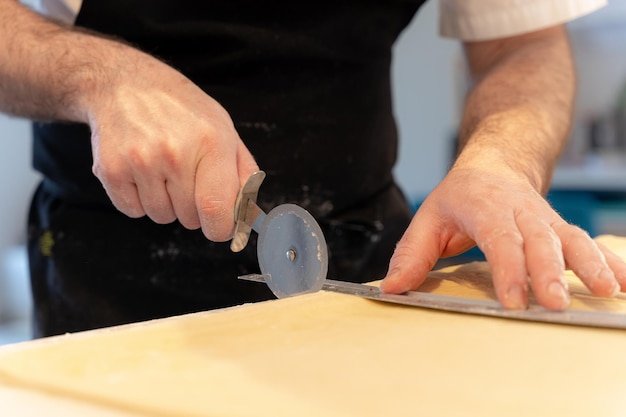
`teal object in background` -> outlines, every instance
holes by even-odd
[[[595,220],[595,214],[601,207],[601,202],[597,193],[590,191],[584,191],[552,190],[547,194],[547,199],[555,210],[569,223],[574,224],[587,231],[591,236],[595,236],[598,232]]]

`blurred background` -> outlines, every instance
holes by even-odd
[[[572,137],[556,171],[549,199],[563,216],[587,230],[593,236],[605,233],[626,235],[626,0],[610,0],[609,6],[569,25],[575,57],[579,72],[578,89],[579,93]],[[400,156],[396,175],[414,206],[418,207],[422,200],[443,177],[452,161],[457,122],[465,88],[465,71],[460,46],[456,41],[439,38],[437,28],[438,14],[436,1],[430,1],[421,10],[412,24],[402,35],[396,46],[393,72],[395,108],[401,140]],[[25,248],[26,220],[29,202],[39,177],[31,168],[30,122],[0,114],[0,171],[0,291],[0,344],[30,339],[30,302]],[[480,252],[470,251],[462,260],[480,259]]]

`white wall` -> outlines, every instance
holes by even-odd
[[[573,155],[583,152],[588,144],[588,124],[591,119],[610,115],[615,109],[620,91],[626,84],[626,0],[612,0],[608,6],[592,14],[573,22],[569,25],[572,44],[578,72],[578,96],[573,136],[572,135],[570,146]]]
[[[38,176],[31,168],[31,155],[30,124],[27,120],[12,118],[0,113],[0,149],[4,150],[0,154],[0,193],[2,204],[0,204],[0,252],[9,245],[25,242],[26,222],[29,200],[35,187]]]
[[[459,42],[438,37],[437,29],[438,19],[437,1],[431,0],[422,9],[396,45],[395,65],[393,69],[396,112],[399,125],[401,145],[399,162],[395,173],[410,199],[417,200],[426,195],[445,175],[452,157],[451,141],[460,117],[461,92],[464,88],[464,64]],[[578,91],[576,112],[569,146],[562,161],[569,162],[573,154],[576,161],[587,140],[589,118],[608,114],[614,106],[619,89],[626,86],[626,0],[609,0],[608,6],[574,21],[569,24],[571,42],[578,73]],[[564,170],[559,167],[553,183],[558,186],[567,183],[571,187],[572,180],[586,182],[579,171]],[[620,167],[619,182],[624,182],[626,164]]]
[[[400,144],[399,160],[395,172],[397,178],[409,198],[413,200],[425,197],[444,176],[451,161],[453,136],[459,116],[457,106],[459,101],[457,85],[461,56],[459,42],[438,37],[438,10],[436,1],[431,0],[422,7],[417,16],[403,34],[396,45],[393,72],[396,117],[399,126]]]
[[[26,242],[27,216],[30,197],[33,192],[39,177],[31,168],[31,158],[30,123],[25,120],[10,118],[0,113],[0,182],[0,265],[0,321],[27,316],[30,303],[28,292],[27,267],[24,248],[15,249],[16,245],[21,245]]]

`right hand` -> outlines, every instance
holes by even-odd
[[[252,156],[238,135],[226,110],[183,75],[161,62],[145,54],[137,53],[137,59],[117,72],[90,97],[88,107],[88,119],[92,132],[93,172],[101,182],[116,208],[134,219],[146,215],[158,224],[170,223],[177,219],[189,230],[201,227],[208,240],[225,241],[231,238],[234,230],[234,205],[239,188],[258,167]]]

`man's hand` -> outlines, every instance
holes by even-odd
[[[418,288],[439,258],[459,254],[477,244],[484,254],[491,267],[496,294],[504,307],[514,309],[527,308],[529,283],[539,303],[550,309],[565,309],[569,304],[569,294],[564,274],[565,264],[574,271],[595,295],[602,296],[614,296],[621,289],[626,289],[626,264],[602,245],[598,246],[583,230],[564,221],[528,182],[517,178],[509,169],[492,164],[485,168],[453,170],[423,203],[399,244],[391,261],[388,275],[380,286],[384,292],[397,293]]]
[[[147,215],[157,223],[168,223],[177,219],[187,228],[194,229],[200,227],[209,240],[222,241],[231,239],[234,226],[234,205],[239,188],[258,167],[237,133],[227,112],[214,100],[181,74],[149,56],[136,53],[134,66],[140,74],[121,73],[90,104],[89,120],[92,131],[93,172],[99,178],[116,208],[131,217]]]
[[[93,171],[102,183],[114,205],[122,212],[132,217],[148,216],[158,223],[168,223],[177,219],[186,227],[192,229],[201,227],[207,238],[218,242],[231,238],[234,228],[234,206],[238,189],[258,167],[238,135],[226,110],[183,75],[160,61],[126,44],[75,28],[62,26],[37,15],[16,0],[0,0],[0,111],[33,119],[88,123],[92,131]]]
[[[490,264],[497,297],[506,308],[526,308],[528,301],[529,282],[539,303],[550,309],[565,309],[569,304],[569,294],[563,272],[567,264],[597,296],[611,296],[626,288],[626,264],[604,247],[598,245],[582,230],[565,222],[541,196],[548,190],[553,169],[569,134],[575,79],[566,31],[561,25],[527,34],[502,39],[467,43],[464,47],[475,84],[466,101],[460,132],[461,152],[447,176],[425,201],[398,245],[390,263],[390,270],[380,286],[384,292],[398,293],[417,288],[426,278],[428,272],[439,258],[458,254],[477,244]]]

